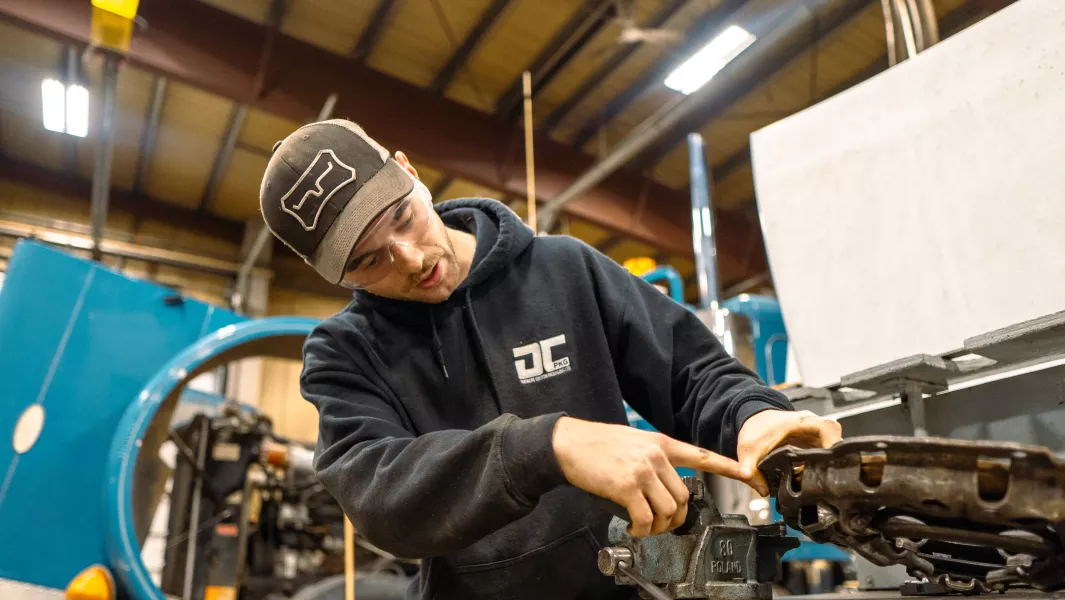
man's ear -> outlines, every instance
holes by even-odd
[[[406,156],[402,151],[397,151],[395,154],[395,159],[415,180],[420,180],[417,171]]]

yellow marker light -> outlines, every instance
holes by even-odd
[[[623,265],[629,272],[638,277],[643,275],[653,270],[658,266],[655,260],[649,257],[636,257],[624,261]]]
[[[92,0],[91,3],[94,6],[125,18],[131,20],[135,17],[139,4],[139,0]]]
[[[85,569],[71,580],[65,591],[65,597],[69,600],[115,600],[115,585],[114,580],[108,569],[100,565],[94,565]]]

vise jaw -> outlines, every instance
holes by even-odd
[[[781,555],[800,544],[796,538],[786,536],[786,528],[782,522],[752,527],[745,515],[721,515],[699,479],[685,477],[684,482],[690,492],[689,515],[685,525],[671,532],[637,539],[627,533],[628,522],[615,515],[609,526],[608,539],[612,545],[601,550],[598,557],[598,566],[603,575],[614,575],[616,584],[640,586],[643,598],[665,599],[698,598],[729,600],[768,600],[772,599],[771,582],[779,575]]]

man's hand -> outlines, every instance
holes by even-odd
[[[585,421],[563,416],[556,424],[553,439],[553,449],[566,479],[576,487],[614,502],[626,508],[631,518],[629,533],[635,537],[660,534],[678,527],[686,518],[689,493],[674,467],[686,467],[724,476],[750,483],[757,473],[755,469],[744,469],[738,462],[660,434],[626,426]],[[768,489],[762,479],[762,489]]]
[[[791,445],[807,448],[828,448],[842,439],[841,428],[838,422],[820,417],[809,411],[794,412],[777,410],[765,410],[749,418],[742,426],[738,436],[737,456],[741,465],[754,473],[754,481],[751,485],[764,496],[769,495],[768,485],[757,467],[758,463],[768,454],[782,445]]]

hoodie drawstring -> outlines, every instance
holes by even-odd
[[[435,314],[434,310],[430,308],[429,312],[432,335],[432,339],[434,355],[438,362],[442,370],[446,382],[449,381],[449,376],[446,367],[442,350],[442,346],[437,329],[435,319]]]
[[[470,289],[467,289],[465,295],[465,307],[470,316],[476,342],[486,369],[491,386],[492,393],[499,411],[502,415],[501,397],[497,384],[496,379],[485,351],[485,347],[472,305]]]

